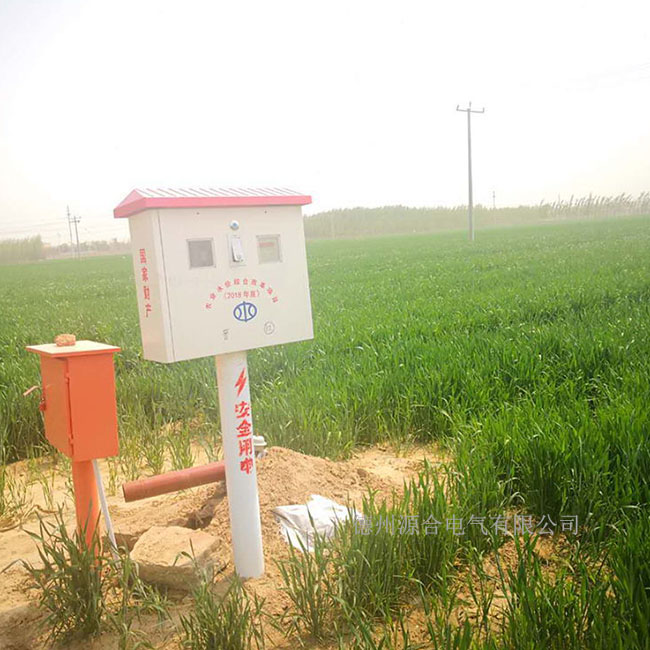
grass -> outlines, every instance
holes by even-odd
[[[40,560],[36,565],[24,564],[38,590],[40,607],[45,615],[43,623],[48,632],[48,640],[63,645],[73,640],[86,639],[97,636],[106,629],[111,629],[116,633],[119,649],[153,647],[133,625],[145,613],[156,613],[160,622],[168,618],[168,602],[157,590],[139,580],[135,564],[125,552],[115,558],[102,547],[96,534],[88,547],[85,543],[85,533],[69,532],[61,508],[52,522],[39,521],[39,531],[30,533],[37,543]]]
[[[650,524],[647,517],[631,520],[598,545],[587,536],[566,536],[561,554],[552,565],[537,550],[540,534],[522,534],[500,539],[491,534],[481,550],[470,536],[437,535],[353,534],[354,524],[341,525],[331,540],[316,538],[314,554],[292,550],[288,559],[277,562],[291,605],[281,619],[289,635],[305,635],[362,648],[506,648],[514,650],[539,647],[560,649],[607,648],[648,648],[650,611],[650,542]],[[364,503],[364,516],[395,516],[418,511],[417,503],[432,503],[441,487],[431,482],[430,470],[425,468],[399,499],[377,505],[370,496]],[[419,603],[424,614],[425,638],[414,639],[407,617]],[[474,621],[458,618],[459,608],[469,602],[474,604]],[[502,541],[514,540],[515,558],[502,557]],[[483,566],[485,557],[496,563],[497,576],[489,578]],[[465,583],[471,596],[459,597],[458,590]],[[496,605],[494,597],[498,590],[505,603]],[[439,519],[452,511],[449,505],[446,513],[437,512]],[[465,578],[458,571],[466,568]]]
[[[181,637],[181,646],[193,650],[248,650],[252,648],[264,648],[264,636],[261,615],[264,602],[256,597],[249,597],[239,580],[235,579],[224,596],[220,597],[216,595],[209,580],[205,576],[193,592],[194,604],[192,611],[186,616],[180,617]]]
[[[16,521],[21,520],[24,515],[29,511],[30,504],[27,496],[27,485],[25,481],[17,480],[13,472],[4,465],[0,465],[0,531],[13,527]]]
[[[434,543],[421,536],[378,534],[362,536],[348,528],[308,566],[300,553],[285,567],[294,633],[324,635],[330,629],[347,640],[353,628],[358,647],[399,647],[403,612],[421,589],[429,609],[428,642],[438,647],[648,647],[649,593],[650,401],[650,220],[636,219],[482,231],[472,246],[459,234],[386,237],[362,241],[317,241],[308,247],[316,339],[249,354],[256,427],[271,443],[331,458],[347,455],[354,446],[389,440],[396,443],[437,441],[448,449],[451,460],[444,478],[425,472],[396,502],[376,503],[369,497],[364,508],[373,516],[489,517],[505,511],[579,518],[580,533],[572,546],[571,564],[560,581],[543,571],[529,541],[521,542],[516,569],[502,571],[499,587],[510,596],[500,631],[495,631],[484,621],[469,633],[454,621],[454,580],[459,566],[477,566],[482,553],[498,551],[498,544],[473,530],[461,540],[446,532]],[[0,446],[3,462],[45,452],[37,392],[23,399],[22,391],[39,382],[38,359],[24,351],[24,345],[48,341],[63,330],[123,347],[116,360],[121,443],[120,465],[128,478],[157,471],[166,463],[179,468],[191,463],[190,433],[209,447],[215,445],[218,417],[213,362],[209,359],[166,365],[145,362],[141,356],[130,258],[116,257],[4,267],[0,279]],[[20,508],[20,487],[0,468],[0,521],[8,521]],[[476,585],[475,598],[489,611],[492,584]]]
[[[642,425],[648,410],[636,402],[647,387],[650,228],[646,219],[489,231],[471,247],[460,234],[386,238],[365,241],[315,242],[308,247],[316,334],[314,341],[255,351],[250,354],[257,427],[275,443],[331,457],[347,453],[353,445],[391,438],[428,440],[451,434],[463,423],[509,427],[521,408],[528,421],[554,407],[553,421],[575,427],[614,404],[633,412]],[[122,441],[172,421],[190,422],[200,416],[207,426],[219,428],[213,362],[209,359],[166,365],[142,361],[130,258],[116,257],[4,267],[0,284],[0,400],[0,438],[7,460],[37,452],[43,441],[37,393],[23,399],[22,390],[39,382],[38,359],[24,350],[26,344],[51,340],[55,332],[73,331],[80,337],[107,341],[123,347],[116,360]]]
[[[306,238],[337,238],[374,236],[378,233],[388,234],[425,233],[455,230],[467,231],[467,206],[418,208],[396,205],[374,208],[354,207],[313,214],[305,219]],[[529,225],[567,220],[608,218],[649,214],[650,210],[650,192],[645,192],[635,197],[624,194],[609,197],[592,195],[578,198],[571,196],[569,200],[559,200],[549,203],[543,201],[537,205],[495,208],[479,205],[474,206],[474,218],[478,228],[500,226]]]
[[[292,604],[285,616],[288,629],[322,638],[331,635],[333,630],[349,633],[357,629],[359,620],[393,621],[399,619],[401,609],[413,601],[419,590],[439,592],[448,589],[453,568],[465,550],[496,547],[502,541],[493,536],[484,536],[481,541],[473,534],[458,535],[445,523],[453,517],[465,517],[465,513],[449,503],[455,501],[451,483],[444,487],[430,466],[426,464],[415,479],[409,481],[402,494],[395,494],[391,502],[377,500],[371,491],[363,501],[362,520],[355,518],[352,509],[348,521],[339,525],[333,540],[316,537],[313,554],[291,549],[288,559],[277,562],[286,592]],[[410,516],[420,523],[417,527],[408,525]]]
[[[45,623],[49,630],[49,640],[63,642],[78,638],[85,638],[97,635],[107,611],[105,595],[108,587],[107,557],[100,552],[97,534],[89,547],[82,542],[85,536],[78,533],[69,534],[60,510],[56,521],[53,525],[40,520],[40,532],[31,534],[38,541],[41,566],[27,565],[29,573],[39,589],[41,608],[46,611]]]
[[[284,585],[282,589],[288,596],[292,606],[281,619],[285,629],[298,634],[307,633],[318,639],[322,639],[331,632],[333,607],[334,603],[331,579],[331,567],[330,550],[324,540],[315,531],[315,536],[313,552],[308,552],[299,537],[300,550],[288,545],[289,557],[285,561],[275,561]]]

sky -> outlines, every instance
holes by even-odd
[[[333,0],[292,1],[212,0],[0,0],[0,239],[41,233],[50,244],[69,241],[66,207],[80,217],[80,239],[128,238],[125,220],[112,220],[112,209],[135,187],[289,187],[313,196],[307,214],[340,207],[400,204],[412,206],[457,205],[467,202],[467,122],[457,105],[486,109],[472,118],[474,201],[490,205],[494,191],[497,206],[528,204],[590,194],[612,195],[650,190],[650,3],[643,1],[481,1],[449,2]]]

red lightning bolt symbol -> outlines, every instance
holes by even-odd
[[[246,384],[246,378],[245,369],[242,369],[242,370],[236,382],[235,381],[235,385],[238,389],[237,394],[238,398]]]

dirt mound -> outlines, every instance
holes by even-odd
[[[272,513],[272,509],[281,505],[305,503],[312,494],[319,494],[344,504],[350,503],[360,505],[363,496],[369,488],[388,492],[392,486],[389,482],[369,473],[362,478],[353,463],[330,461],[326,459],[309,456],[282,447],[273,447],[257,465],[258,486],[266,562],[286,547],[286,542],[280,534],[278,525]],[[230,532],[228,502],[223,486],[209,488],[211,493],[207,500],[214,507],[210,522],[204,529],[220,539],[220,551],[230,554]]]
[[[271,447],[264,458],[257,462],[257,473],[266,571],[262,578],[248,581],[249,587],[266,599],[267,612],[279,612],[287,604],[285,595],[278,588],[281,582],[274,561],[288,556],[288,546],[272,513],[275,506],[305,503],[312,494],[318,494],[344,504],[359,506],[370,488],[387,498],[418,470],[424,457],[433,462],[439,460],[431,448],[415,447],[399,455],[389,448],[375,447],[360,451],[349,460],[337,462],[307,455],[281,447]],[[228,501],[224,482],[126,504],[121,494],[109,496],[108,501],[118,541],[131,547],[143,533],[153,526],[180,526],[204,530],[219,539],[214,554],[217,566],[225,565],[217,586],[227,588],[233,569]],[[20,558],[38,563],[38,553],[34,542],[25,531],[38,529],[37,515],[35,511],[22,524],[0,533],[0,640],[9,639],[13,647],[40,647],[40,640],[35,635],[36,626],[24,626],[25,621],[41,618],[34,605],[37,595],[31,587],[25,573],[18,564],[2,574],[1,570],[11,562]],[[65,486],[65,476],[57,477],[53,490],[53,502],[65,504],[66,523],[72,531],[75,524],[72,500]],[[183,595],[175,600],[179,611],[191,605]],[[103,648],[101,641],[95,641],[87,647]],[[52,520],[52,514],[46,514],[45,518]],[[41,515],[47,511],[41,508]]]

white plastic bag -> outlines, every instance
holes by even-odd
[[[304,548],[313,551],[313,542],[315,534],[329,539],[334,533],[337,523],[346,521],[350,514],[348,508],[320,495],[311,495],[309,501],[305,504],[281,506],[276,507],[272,511],[281,528],[282,533],[293,547],[300,549],[302,544]],[[359,514],[353,511],[353,516],[360,518]]]

